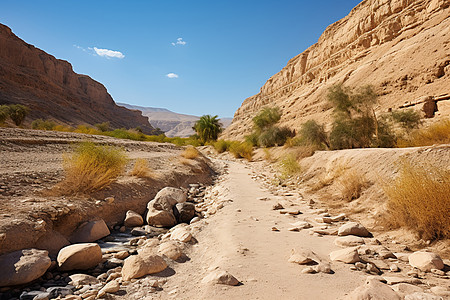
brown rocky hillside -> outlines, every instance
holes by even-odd
[[[412,105],[416,109],[421,109],[424,97],[432,96],[438,105],[437,118],[450,115],[450,104],[448,100],[450,92],[450,0],[365,0],[355,7],[346,17],[335,23],[328,26],[317,42],[302,53],[291,59],[281,71],[270,78],[261,89],[259,93],[245,100],[242,105],[236,112],[232,123],[224,133],[223,138],[240,137],[249,133],[252,117],[264,106],[278,106],[283,109],[282,124],[296,129],[307,120],[314,119],[329,124],[332,110],[326,99],[327,88],[339,82],[351,87],[372,84],[380,95],[377,113],[381,113],[404,106]]]
[[[11,29],[4,25],[0,24],[0,104],[8,104],[17,103],[25,105],[31,108],[30,116],[26,119],[29,121],[37,118],[52,119],[60,123],[73,126],[81,124],[94,124],[109,121],[113,128],[134,128],[139,126],[146,133],[151,133],[155,130],[150,124],[147,117],[142,116],[141,112],[127,109],[116,105],[110,94],[102,84],[85,75],[81,75],[74,72],[70,63],[60,60],[25,42],[12,33]]]

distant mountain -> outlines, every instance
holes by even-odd
[[[56,58],[49,54],[25,42],[12,33],[11,29],[4,25],[0,24],[0,104],[22,104],[28,106],[31,110],[29,115],[25,121],[29,123],[34,119],[53,119],[59,123],[74,126],[85,124],[93,125],[97,123],[110,122],[112,128],[133,128],[140,127],[144,133],[150,134],[157,133],[144,116],[139,112],[130,110],[116,105],[110,94],[102,84],[85,75],[81,75],[74,72],[70,63]]]
[[[144,116],[148,117],[151,125],[156,128],[160,128],[168,137],[187,137],[195,133],[192,128],[193,124],[201,117],[192,115],[182,114],[176,113],[169,110],[163,108],[145,107],[133,105],[122,103],[116,103],[119,105],[129,109],[141,111]],[[221,118],[221,122],[225,128],[232,122],[232,118]]]

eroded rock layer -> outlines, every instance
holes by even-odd
[[[111,96],[102,84],[85,75],[81,75],[74,72],[70,63],[60,60],[25,42],[12,33],[11,29],[4,25],[0,24],[0,104],[8,104],[17,103],[26,105],[31,109],[28,121],[39,118],[52,119],[67,125],[94,124],[109,121],[113,128],[134,128],[139,126],[146,134],[154,131],[147,118],[142,116],[141,112],[117,106]]]
[[[283,109],[282,124],[295,129],[311,118],[329,124],[332,110],[326,99],[327,89],[332,85],[338,83],[353,87],[369,84],[373,85],[380,95],[377,113],[384,112],[391,108],[396,109],[407,102],[415,103],[424,96],[431,96],[441,98],[450,92],[450,0],[365,0],[355,7],[346,17],[327,27],[317,42],[302,53],[291,59],[283,69],[268,80],[256,95],[246,99],[236,112],[232,123],[224,133],[223,138],[241,138],[251,130],[251,118],[264,106],[277,106]],[[438,115],[448,115],[450,111],[450,101],[443,101],[438,104]]]

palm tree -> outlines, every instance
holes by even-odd
[[[219,119],[217,115],[213,116],[209,115],[204,115],[194,124],[193,128],[197,133],[200,139],[203,144],[209,141],[213,141],[217,140],[219,133],[221,133],[223,129]]]

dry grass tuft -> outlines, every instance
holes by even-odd
[[[126,156],[123,150],[115,147],[96,145],[92,143],[81,143],[73,154],[66,156],[64,160],[64,168],[66,175],[64,180],[56,186],[52,191],[58,194],[65,195],[87,193],[103,189],[114,181],[124,170],[127,160]]]
[[[394,182],[390,185],[385,184],[383,188],[389,199],[388,204],[388,212],[391,223],[400,226],[404,226],[411,229],[415,232],[422,238],[426,240],[444,238],[450,238],[450,170],[445,170],[430,166],[413,166],[410,162],[404,161],[401,164],[400,173]]]
[[[332,185],[335,179],[341,177],[348,169],[347,163],[345,161],[344,163],[340,162],[334,167],[330,170],[323,173],[319,176],[318,177],[318,181],[310,187],[311,191],[314,192],[320,190],[325,187],[328,186]]]
[[[246,142],[242,142],[233,141],[230,145],[229,150],[230,154],[231,152],[235,158],[244,158],[248,160],[248,161],[252,161],[253,157],[253,146],[250,144]]]
[[[339,183],[342,199],[345,201],[350,202],[360,197],[363,190],[368,184],[364,177],[357,173],[349,171],[339,178]]]
[[[301,168],[299,164],[295,155],[293,154],[290,154],[286,155],[280,159],[279,164],[281,174],[281,178],[284,179],[288,178],[294,175],[301,173]]]
[[[141,178],[150,178],[154,177],[153,171],[149,168],[149,164],[147,160],[142,158],[137,158],[133,168],[129,173],[129,175],[134,176]]]
[[[187,159],[194,159],[200,156],[200,153],[194,146],[188,145],[184,151],[182,152],[181,156]]]
[[[450,119],[447,119],[433,124],[426,128],[414,130],[408,137],[399,138],[397,141],[397,147],[407,147],[428,146],[436,144],[445,144],[450,143]]]

